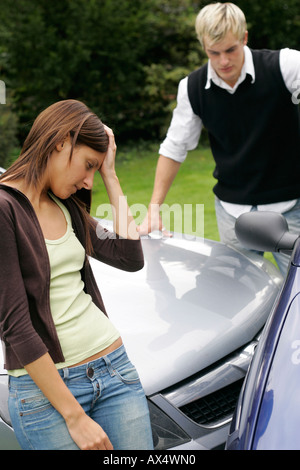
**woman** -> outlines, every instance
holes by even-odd
[[[120,335],[108,319],[102,299],[92,274],[87,255],[121,269],[133,271],[143,268],[143,256],[139,237],[116,174],[114,165],[116,149],[113,133],[82,103],[75,100],[65,100],[50,106],[36,118],[19,157],[0,179],[0,217],[1,235],[0,258],[0,330],[5,352],[5,366],[9,374],[9,409],[14,429],[22,449],[151,449],[152,437],[146,400],[135,370],[127,358]],[[114,234],[109,233],[98,225],[75,195],[88,195],[92,187],[94,175],[99,169],[114,212]]]

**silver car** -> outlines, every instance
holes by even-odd
[[[250,260],[235,250],[221,243],[197,238],[187,239],[181,234],[174,234],[173,238],[155,238],[151,235],[142,239],[146,265],[141,271],[133,273],[123,272],[91,259],[92,267],[111,319],[120,332],[130,358],[137,368],[148,400],[151,417],[155,449],[199,450],[223,448],[239,392],[262,329],[282,285],[282,277],[273,264],[260,258]],[[7,405],[7,372],[0,366],[0,449],[14,449],[19,448],[11,426]]]

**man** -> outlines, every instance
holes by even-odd
[[[154,188],[147,216],[140,228],[141,233],[147,233],[153,229],[162,229],[159,210],[176,175],[189,150],[197,146],[203,125],[207,129],[216,166],[214,173],[217,183],[214,188],[216,199],[216,214],[221,241],[243,250],[235,235],[234,227],[236,219],[241,213],[252,210],[271,210],[283,213],[288,221],[290,230],[300,232],[300,173],[300,122],[299,107],[295,98],[295,87],[300,78],[300,52],[288,49],[277,51],[254,51],[247,47],[248,35],[244,13],[232,3],[217,3],[205,6],[197,16],[196,23],[197,36],[208,57],[208,63],[185,78],[179,84],[176,108],[166,138],[160,148],[160,155],[157,165]],[[274,254],[282,272],[286,271],[289,259],[286,255]]]

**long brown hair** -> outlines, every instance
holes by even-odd
[[[63,141],[69,133],[72,142],[71,160],[73,149],[77,144],[84,144],[99,152],[107,152],[108,138],[102,122],[84,103],[76,100],[64,100],[53,104],[40,113],[35,120],[22,148],[20,155],[5,173],[3,177],[10,180],[23,179],[28,186],[37,186],[46,169],[49,158],[58,143]]]
[[[85,145],[101,153],[106,153],[108,146],[108,138],[102,122],[99,117],[95,114],[82,102],[75,100],[63,100],[53,104],[40,113],[35,120],[29,133],[23,145],[20,155],[16,160],[0,178],[5,178],[5,180],[11,180],[23,179],[26,185],[37,187],[43,176],[50,156],[57,145],[64,140],[66,136],[70,135],[72,146],[70,154],[70,160],[72,157],[73,150],[76,145]],[[81,210],[87,229],[89,218],[87,212],[81,206]],[[90,251],[88,231],[87,232],[87,251]]]

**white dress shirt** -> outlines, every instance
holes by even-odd
[[[177,105],[173,112],[172,120],[165,139],[160,146],[159,153],[164,156],[172,159],[181,163],[185,160],[188,151],[196,148],[198,144],[203,125],[200,117],[194,114],[189,100],[187,87],[188,77],[186,77],[180,81],[178,88]],[[281,71],[286,87],[290,91],[292,100],[292,94],[297,94],[297,89],[300,94],[300,51],[285,48],[281,50],[279,58]],[[252,84],[255,80],[255,72],[251,50],[246,46],[244,46],[245,59],[240,76],[234,87],[231,87],[219,77],[208,60],[208,69],[206,89],[210,88],[212,80],[218,86],[225,89],[230,93],[233,94],[249,73],[252,78]],[[268,210],[282,213],[292,208],[297,201],[293,200],[270,204],[256,206],[258,210]],[[252,205],[246,205],[234,204],[221,201],[221,204],[228,213],[236,217],[243,213],[251,210]]]

